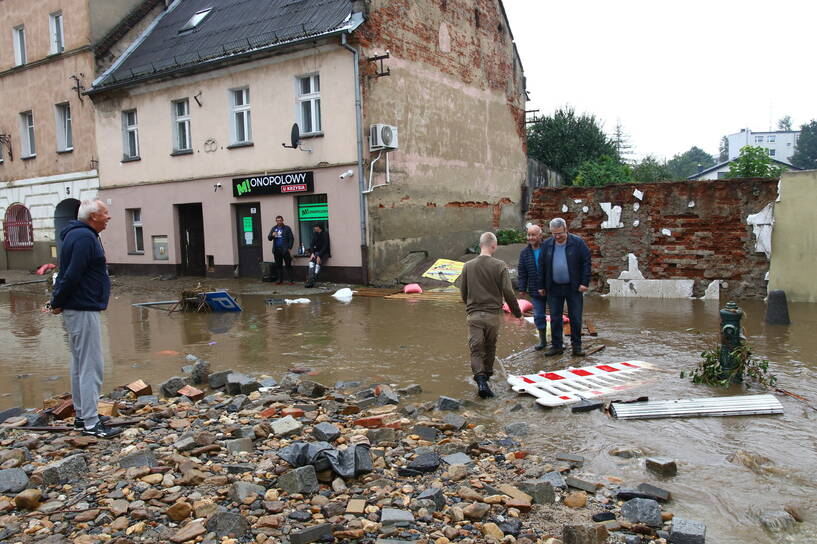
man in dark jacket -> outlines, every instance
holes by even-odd
[[[571,328],[571,346],[573,356],[581,356],[585,354],[581,346],[582,315],[583,307],[583,293],[588,290],[591,277],[591,253],[589,248],[580,237],[568,233],[566,222],[561,218],[554,218],[549,225],[552,236],[543,243],[543,257],[540,261],[540,277],[544,278],[543,289],[540,294],[547,295],[547,303],[550,308],[550,315],[552,346],[544,355],[551,356],[564,353],[562,312],[566,301]]]
[[[284,218],[280,215],[276,217],[276,224],[271,230],[268,235],[268,240],[273,241],[273,255],[278,274],[278,284],[283,284],[284,268],[286,267],[289,285],[293,285],[292,262],[292,258],[290,252],[294,243],[294,237],[291,228],[284,224]]]
[[[530,225],[527,229],[527,236],[528,246],[521,251],[517,268],[520,297],[526,293],[530,296],[534,311],[534,322],[539,332],[540,342],[533,348],[538,351],[543,349],[547,346],[546,335],[547,320],[546,313],[546,298],[538,293],[543,288],[539,273],[539,262],[541,258],[541,243],[542,235],[541,228],[537,225]]]
[[[97,408],[104,367],[100,320],[100,312],[107,308],[110,292],[110,281],[108,276],[105,253],[97,233],[105,229],[110,217],[107,206],[99,200],[83,200],[78,211],[78,220],[71,221],[61,232],[60,270],[55,283],[50,306],[53,314],[62,314],[68,336],[71,357],[70,366],[73,404],[75,409],[75,428],[81,429],[83,434],[104,438],[109,438],[120,433],[123,429],[108,427],[98,414]]]
[[[310,254],[308,273],[305,287],[309,288],[313,287],[317,281],[319,270],[325,265],[326,261],[331,255],[329,233],[325,231],[323,225],[319,223],[314,226],[312,239],[309,250]]]

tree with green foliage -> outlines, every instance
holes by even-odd
[[[817,169],[817,120],[814,120],[801,126],[798,140],[795,147],[795,151],[790,160],[792,164],[800,168],[807,169]]]
[[[740,156],[731,163],[728,178],[779,177],[785,169],[780,166],[776,166],[768,153],[768,149],[761,147],[745,146],[740,149]]]
[[[791,116],[787,115],[778,120],[777,126],[777,130],[782,131],[791,131],[792,127]]]
[[[673,180],[680,180],[685,179],[703,169],[707,168],[716,164],[714,157],[696,146],[694,146],[687,151],[681,154],[674,155],[672,159],[667,162],[667,167]]]
[[[556,110],[553,115],[540,118],[528,126],[528,155],[561,173],[568,184],[576,177],[580,165],[587,161],[591,161],[605,155],[618,159],[613,142],[606,136],[594,115],[588,114],[577,115],[571,106]]]
[[[719,148],[719,153],[718,162],[726,162],[729,158],[729,141],[728,136],[723,136],[720,141]]]
[[[581,186],[599,186],[620,183],[629,183],[633,181],[631,168],[612,157],[608,155],[604,155],[599,158],[594,160],[586,161],[579,167],[578,172],[574,180],[574,185]]]
[[[664,181],[671,179],[671,174],[665,163],[660,161],[651,155],[647,155],[638,163],[632,169],[632,175],[633,181],[640,183],[644,183]]]

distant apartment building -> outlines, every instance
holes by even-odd
[[[761,147],[767,150],[770,157],[777,161],[790,165],[800,133],[799,131],[783,131],[755,132],[748,129],[741,129],[741,131],[727,136],[729,144],[729,153],[728,157],[730,161],[736,158],[740,155],[740,149],[746,146]]]
[[[501,2],[298,0],[223,0],[207,3],[196,0],[175,0],[87,91],[95,104],[101,195],[109,203],[113,217],[103,236],[111,270],[191,275],[260,277],[261,263],[272,259],[272,245],[266,237],[278,214],[293,228],[295,269],[303,275],[313,227],[320,223],[331,235],[331,256],[323,278],[356,283],[395,279],[407,254],[420,251],[431,257],[459,257],[487,229],[520,225],[520,198],[526,175],[524,74]],[[300,141],[290,139],[294,124]]]
[[[165,7],[162,0],[1,0],[0,5],[0,212],[3,246],[0,250],[0,269],[12,268],[29,269],[44,263],[57,261],[60,228],[75,217],[81,199],[96,197],[99,185],[93,103],[83,93],[91,86],[98,64],[110,63],[110,42],[125,43],[132,26],[152,10],[160,11]]]

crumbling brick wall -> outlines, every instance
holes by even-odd
[[[756,251],[752,226],[747,224],[747,217],[760,211],[777,197],[777,179],[745,179],[736,180],[691,181],[582,187],[541,188],[534,191],[528,218],[546,228],[551,218],[564,217],[571,232],[582,237],[590,246],[593,256],[593,279],[591,289],[602,292],[608,291],[607,279],[614,279],[627,269],[627,253],[633,253],[638,258],[639,268],[646,279],[695,279],[694,293],[699,296],[712,280],[723,280],[722,287],[731,296],[765,296],[769,261],[765,253]],[[621,207],[621,228],[601,228],[608,217],[601,207],[601,202]],[[644,194],[641,200],[634,196],[636,189]]]

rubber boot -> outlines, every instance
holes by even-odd
[[[534,348],[537,352],[547,348],[546,329],[538,329],[540,340],[539,344],[535,345]]]
[[[478,386],[478,396],[483,399],[487,398],[491,398],[495,396],[491,389],[489,388],[488,383],[488,378],[483,375],[475,376],[475,380]]]
[[[315,277],[314,268],[310,267],[307,272],[307,277],[306,281],[304,285],[305,288],[310,288],[314,287],[315,283]]]

